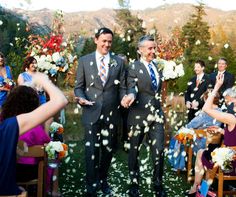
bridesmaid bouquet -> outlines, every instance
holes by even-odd
[[[66,144],[62,143],[59,141],[50,141],[47,145],[45,149],[48,155],[48,159],[59,159],[59,160],[67,156],[68,154],[68,146]]]
[[[0,87],[4,87],[10,90],[11,89],[16,85],[14,81],[14,80],[8,78],[4,78],[4,80],[0,85]]]
[[[179,141],[179,143],[181,143],[185,145],[186,144],[191,140],[192,140],[195,133],[194,134],[194,130],[186,128],[181,128],[177,133],[175,136],[175,139]]]
[[[212,159],[212,161],[216,164],[214,165],[218,165],[222,170],[223,171],[227,173],[232,172],[233,169],[232,162],[234,159],[235,155],[235,151],[227,147],[219,147],[221,148],[217,148],[211,153]]]
[[[57,133],[58,134],[62,134],[64,131],[63,125],[56,122],[52,122],[50,126],[49,131],[51,134]]]
[[[61,141],[61,142],[63,141],[63,137],[62,135],[64,131],[63,125],[56,122],[52,122],[49,128],[49,133],[52,141]]]

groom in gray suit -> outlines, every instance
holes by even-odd
[[[128,194],[132,197],[137,197],[140,195],[139,190],[139,163],[138,159],[140,146],[145,135],[147,137],[152,155],[153,165],[154,168],[153,173],[153,184],[155,195],[157,197],[162,197],[166,196],[162,184],[163,166],[164,134],[164,115],[161,106],[161,97],[162,73],[159,71],[155,62],[156,44],[153,38],[149,36],[142,36],[138,43],[138,52],[140,56],[140,59],[129,66],[127,82],[128,90],[127,95],[122,100],[122,106],[129,108],[128,123],[129,127],[130,147],[128,159],[128,164],[131,181],[131,186]]]
[[[86,185],[87,191],[86,196],[97,196],[96,192],[100,189],[106,194],[111,194],[111,189],[107,181],[109,168],[114,150],[114,146],[116,142],[117,126],[120,122],[120,113],[119,106],[121,100],[125,94],[126,87],[125,86],[125,76],[124,63],[122,59],[114,55],[109,52],[111,47],[113,36],[113,32],[109,29],[104,27],[104,28],[99,29],[95,36],[96,51],[80,58],[77,73],[77,79],[74,91],[77,101],[83,108],[82,120],[85,130],[85,149],[86,171]]]

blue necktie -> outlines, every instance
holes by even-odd
[[[152,83],[152,87],[155,92],[157,89],[157,83],[156,76],[151,64],[148,64],[149,70],[150,71],[150,75]]]

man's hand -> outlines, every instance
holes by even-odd
[[[192,105],[190,101],[188,101],[186,102],[186,106],[189,110],[190,109]]]
[[[77,97],[75,97],[75,98],[77,102],[78,103],[83,106],[86,105],[90,105],[91,106],[96,102],[92,101],[89,101],[83,98]]]
[[[199,102],[195,100],[193,100],[192,103],[192,108],[197,110],[199,105]]]
[[[225,131],[221,128],[217,126],[211,126],[207,128],[207,132],[211,134],[221,133],[222,135],[224,132]]]
[[[131,106],[135,99],[133,94],[131,93],[129,94],[124,96],[121,101],[121,105],[125,108],[127,108]]]
[[[223,85],[224,79],[224,74],[219,74],[216,76],[216,80],[215,87],[217,90]]]

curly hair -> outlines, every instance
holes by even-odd
[[[27,113],[32,111],[38,107],[39,105],[39,98],[37,93],[33,88],[26,86],[20,86],[16,87],[11,91],[2,107],[1,118],[3,120],[4,120],[11,117],[16,116],[23,113]]]
[[[0,57],[4,58],[3,59],[3,66],[5,66],[5,57],[3,53],[1,51],[0,53]]]
[[[23,63],[23,68],[22,66],[23,71],[27,71],[25,70],[28,69],[30,66],[31,63],[32,65],[33,61],[37,61],[34,57],[30,56],[26,58]]]

